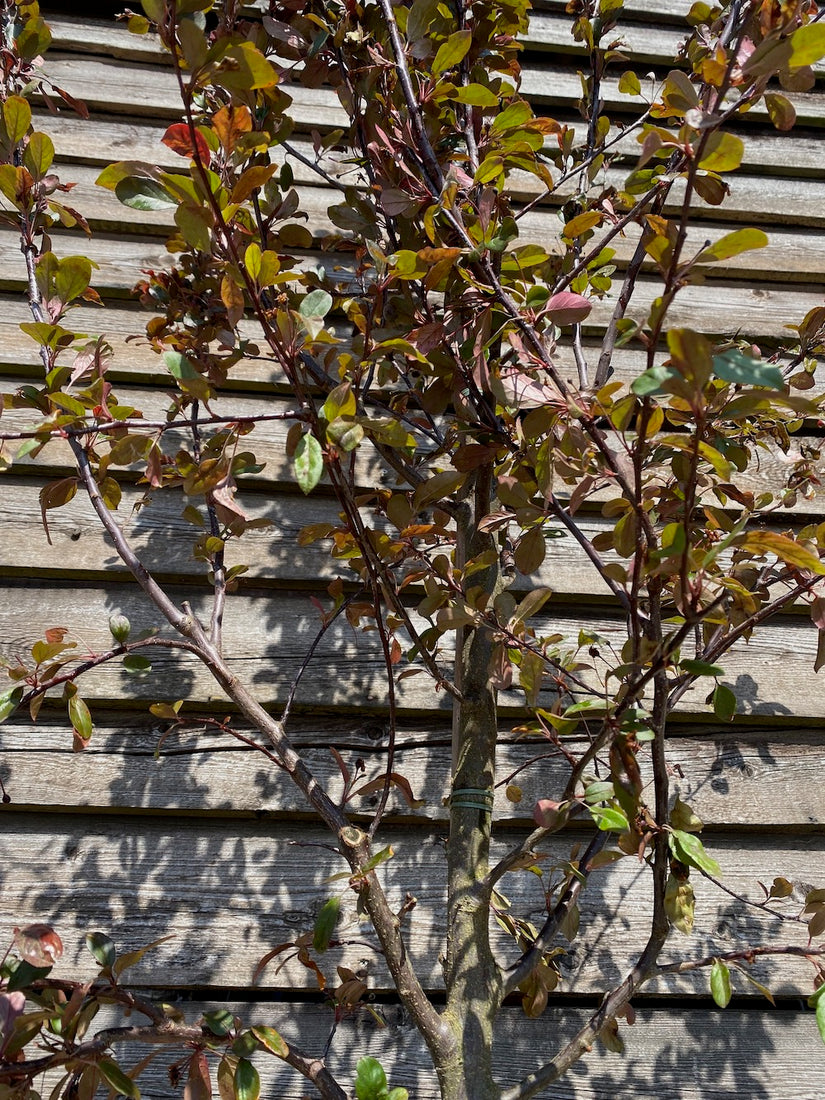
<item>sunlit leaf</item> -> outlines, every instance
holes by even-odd
[[[711,966],[710,979],[710,986],[713,999],[720,1008],[726,1008],[731,998],[731,986],[729,968],[722,960],[716,959]]]
[[[296,449],[293,462],[296,480],[300,488],[305,494],[309,494],[319,482],[323,472],[323,452],[317,439],[312,435],[308,433],[301,436]]]

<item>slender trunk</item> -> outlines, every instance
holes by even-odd
[[[448,853],[448,919],[445,976],[447,1002],[443,1018],[456,1037],[456,1056],[440,1075],[443,1100],[495,1100],[500,1094],[493,1077],[492,1056],[493,1022],[500,1002],[501,974],[491,950],[489,933],[490,899],[484,880],[488,873],[497,734],[496,694],[489,684],[489,671],[493,645],[489,629],[471,627],[458,634],[455,677],[463,698],[454,708],[452,788]],[[496,546],[491,536],[477,531],[477,522],[489,509],[489,469],[478,470],[471,500],[464,503],[458,517],[458,565]],[[473,586],[478,585],[491,602],[501,587],[500,571],[497,562],[473,576]]]

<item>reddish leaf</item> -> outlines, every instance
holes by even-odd
[[[551,297],[546,304],[545,311],[553,323],[561,326],[578,323],[584,320],[591,311],[592,306],[590,301],[581,295],[570,292],[562,292]]]
[[[205,139],[198,131],[194,130],[195,143],[192,142],[192,132],[186,123],[176,123],[169,126],[161,140],[166,146],[179,155],[193,159],[196,149],[198,159],[204,163],[208,164],[210,157],[210,151]]]
[[[50,925],[42,923],[36,923],[21,928],[14,928],[14,943],[22,958],[35,967],[51,967],[63,955],[63,945],[59,936]]]

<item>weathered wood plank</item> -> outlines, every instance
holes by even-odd
[[[225,626],[225,649],[232,672],[251,686],[265,705],[282,705],[319,628],[318,613],[306,593],[276,591],[268,594],[244,593],[229,601]],[[822,718],[820,682],[812,671],[816,654],[816,632],[809,622],[788,616],[761,633],[759,647],[739,643],[724,657],[724,681],[736,692],[740,714],[765,720],[786,715],[819,723]],[[71,587],[33,584],[25,587],[8,585],[9,597],[2,618],[1,655],[9,659],[25,653],[47,628],[66,625],[93,652],[105,652],[111,643],[107,620],[114,611],[127,615],[136,631],[161,625],[141,592],[121,584]],[[386,707],[386,675],[376,636],[355,634],[339,620],[329,628],[317,648],[314,661],[298,687],[297,702],[325,710],[359,710],[382,712]],[[153,653],[153,675],[129,677],[116,663],[103,665],[84,676],[84,696],[95,705],[183,698],[225,706],[209,675],[187,655],[165,650]],[[582,608],[580,613],[563,614],[560,609],[536,622],[540,634],[561,634],[567,646],[575,646],[580,629],[594,630],[618,648],[626,638],[622,624],[608,609],[597,615]],[[399,709],[432,712],[448,707],[448,697],[437,692],[426,675],[401,679],[396,690]],[[684,715],[708,713],[704,701],[710,684],[692,689],[679,704]],[[172,599],[191,599],[197,614],[207,614],[207,600],[199,589],[172,590]],[[522,704],[516,694],[503,692],[500,699],[505,710]],[[452,667],[448,648],[441,657],[446,670]],[[548,705],[554,697],[548,692],[543,700]]]
[[[656,1008],[639,999],[635,1026],[620,1028],[626,1047],[624,1055],[611,1054],[599,1045],[563,1079],[539,1094],[545,1100],[614,1100],[618,1097],[645,1100],[728,1100],[733,1096],[755,1100],[798,1100],[818,1095],[825,1076],[825,1046],[819,1041],[811,1014],[792,1010],[763,1010],[734,1002],[723,1014],[712,1008],[672,1004]],[[405,1086],[414,1100],[438,1100],[440,1094],[423,1042],[395,1004],[373,1004],[384,1027],[365,1010],[340,1022],[330,1048],[326,1064],[347,1089],[352,1087],[359,1057],[374,1056],[384,1065],[391,1086]],[[502,1084],[512,1084],[542,1064],[586,1022],[589,1010],[573,1005],[552,1003],[539,1020],[530,1020],[515,1006],[504,1007],[497,1021],[493,1060]],[[332,1026],[330,1009],[318,1005],[266,1003],[263,998],[257,1002],[182,1000],[175,1004],[189,1023],[197,1022],[202,1012],[227,1007],[245,1022],[274,1026],[288,1041],[318,1057],[323,1052]],[[264,1096],[287,1100],[307,1100],[312,1088],[288,1067],[271,1057],[256,1056]],[[145,1100],[174,1100],[181,1091],[170,1086],[167,1067],[180,1056],[163,1053],[139,1078],[140,1089]],[[122,1064],[131,1068],[148,1049],[125,1044],[116,1049]],[[123,1021],[105,1008],[96,1019],[91,1033],[103,1026],[133,1023],[135,1018]]]
[[[158,720],[148,729],[145,715],[133,723],[98,726],[85,753],[72,753],[70,724],[45,711],[36,727],[7,722],[0,730],[1,777],[15,809],[125,811],[246,817],[285,817],[306,812],[306,802],[289,779],[273,768],[264,784],[259,777],[270,768],[263,756],[230,735],[197,725],[195,710],[192,727],[164,732],[169,723]],[[674,794],[679,793],[709,828],[764,829],[811,832],[825,828],[825,786],[820,782],[823,732],[775,728],[768,730],[712,730],[703,735],[670,736],[667,749]],[[517,734],[504,725],[500,732],[494,817],[498,824],[530,826],[536,800],[557,795],[568,779],[569,767],[549,743],[516,741]],[[420,806],[410,806],[394,787],[388,803],[387,818],[432,827],[447,822],[449,731],[418,727],[398,731],[394,767],[408,779]],[[306,720],[293,736],[314,774],[336,801],[342,795],[341,775],[326,745],[336,745],[351,769],[364,760],[363,783],[380,776],[385,768],[387,729],[378,723],[367,729],[356,719],[331,725]],[[351,810],[368,816],[377,796],[354,798]],[[517,805],[505,798],[504,787],[510,777],[523,791]],[[648,752],[640,757],[645,776],[650,772]],[[583,746],[570,738],[571,752]]]
[[[125,66],[116,59],[90,58],[51,50],[46,56],[44,69],[49,78],[97,111],[143,117],[172,118],[179,114],[179,99],[174,72],[157,66],[132,64]],[[581,86],[575,70],[569,65],[548,64],[538,67],[528,66],[523,69],[521,90],[526,97],[546,106],[560,106],[572,110],[581,96]],[[313,127],[331,128],[346,124],[347,119],[332,90],[305,88],[297,84],[285,84],[285,88],[294,99],[290,111],[301,129],[307,130]],[[825,92],[788,93],[796,109],[799,122],[804,125],[822,125],[825,121]],[[606,110],[634,115],[642,112],[637,98],[618,92],[619,73],[606,78],[600,87]],[[755,120],[763,124],[767,116],[763,105],[757,104],[748,114],[746,121]]]
[[[768,246],[702,267],[707,277],[728,277],[746,272],[762,281],[811,280],[825,275],[825,194],[825,181],[737,176],[731,181],[732,199],[718,208],[698,201],[697,220],[688,231],[685,255],[692,256],[707,242],[713,243],[731,229],[700,219],[720,219],[726,222],[757,222],[761,228],[770,229]],[[78,184],[72,192],[72,203],[94,230],[131,236],[137,228],[141,234],[167,235],[175,228],[172,210],[143,212],[136,227],[134,211],[122,205],[112,191],[95,186],[98,168],[73,165],[58,168],[61,178]],[[329,207],[342,199],[331,187],[300,186],[296,187],[301,210],[309,215],[308,227],[316,239],[339,232],[329,217]],[[520,220],[520,240],[540,243],[552,253],[561,252],[561,222],[546,207],[526,213]],[[628,264],[635,250],[639,229],[634,225],[611,242],[619,266]],[[665,216],[674,216],[681,211],[684,188],[678,180],[664,209]],[[606,171],[598,184],[622,188],[627,173],[623,170]],[[572,197],[576,187],[570,182],[550,198],[553,205],[558,207]],[[525,182],[524,198],[532,198],[538,190]],[[592,250],[598,237],[587,244]],[[652,262],[646,262],[646,269],[653,270]]]
[[[672,327],[693,327],[709,334],[737,334],[755,339],[787,337],[787,323],[800,322],[809,309],[822,305],[822,291],[814,284],[801,283],[790,288],[783,284],[737,283],[721,279],[710,284],[688,286],[680,292],[668,314]],[[76,235],[55,233],[52,238],[55,251],[60,256],[83,252],[99,265],[92,283],[106,297],[130,298],[134,286],[148,269],[163,269],[169,258],[160,240],[141,237],[130,238],[127,253],[120,238],[97,235],[88,242]],[[25,282],[25,268],[10,231],[0,232],[0,291],[22,290]],[[661,292],[661,282],[650,276],[641,276],[628,314],[643,322],[653,301]],[[587,334],[601,332],[609,321],[621,284],[615,281],[609,297],[596,303],[586,325]],[[304,261],[313,266],[320,264],[329,269],[339,266],[335,257],[310,252]],[[341,271],[336,270],[337,277],[342,278]]]
[[[77,118],[67,114],[56,115],[36,109],[34,113],[35,127],[49,134],[55,145],[57,157],[66,164],[86,163],[102,167],[118,159],[147,160],[172,170],[185,170],[187,162],[160,142],[167,126],[142,118],[128,119],[96,113],[87,121],[79,123]],[[817,132],[798,127],[788,133],[779,135],[775,130],[753,126],[733,131],[744,141],[743,172],[777,176],[818,178],[821,165],[821,145]],[[635,132],[629,132],[611,148],[619,163],[630,164],[638,159],[640,148]],[[517,197],[533,196],[537,191],[535,177],[515,171],[510,178],[510,186]],[[318,174],[300,161],[291,159],[296,181],[307,184],[318,183]],[[584,140],[585,128],[579,115],[554,112],[557,121],[576,130],[580,141]],[[298,132],[288,143],[309,160],[315,159],[312,143]],[[273,160],[290,159],[281,146],[269,150]],[[326,167],[335,167],[334,150],[325,159]],[[607,136],[610,141],[620,137],[619,129],[614,127]],[[735,195],[724,202],[722,213],[737,201]],[[345,183],[352,167],[342,166]],[[819,211],[808,211],[811,216],[818,216]]]
[[[97,816],[16,814],[3,806],[0,873],[5,909],[18,925],[39,920],[53,924],[71,944],[95,927],[110,934],[126,949],[176,932],[131,971],[134,984],[158,987],[237,987],[249,984],[258,961],[270,949],[312,928],[315,916],[327,896],[341,897],[342,915],[335,934],[340,943],[320,960],[334,978],[334,966],[366,967],[374,991],[391,989],[373,934],[357,917],[355,894],[343,883],[328,883],[329,876],[347,868],[328,851],[329,834],[316,828],[268,822],[103,818]],[[565,982],[558,992],[596,993],[618,982],[646,940],[651,914],[650,869],[629,857],[593,874],[582,896],[580,933],[560,962]],[[428,989],[440,989],[445,863],[440,832],[422,836],[419,830],[386,828],[380,837],[396,854],[383,864],[382,880],[394,909],[411,890],[419,902],[405,922],[410,956]],[[735,944],[805,943],[802,928],[736,902],[707,880],[697,881],[696,925],[690,940],[674,933],[661,958],[662,963],[730,950]],[[706,849],[722,864],[725,886],[758,902],[765,898],[758,884],[782,874],[804,890],[815,884],[825,842],[822,837],[762,837],[750,845],[742,836],[705,836]],[[753,966],[754,977],[769,982],[774,994],[791,995],[810,983],[810,966],[802,960],[763,958]],[[545,908],[545,887],[535,874],[508,875],[500,887],[520,916],[540,925]],[[268,989],[313,989],[316,980],[291,960],[279,974],[271,967],[261,982]],[[649,993],[707,993],[707,974],[693,973],[658,979],[647,988]],[[546,882],[557,881],[550,868],[570,857],[575,838],[563,837],[543,846]],[[93,976],[95,964],[86,952],[75,957],[78,977]],[[495,931],[496,950],[504,961],[516,954],[503,932]],[[265,785],[272,768],[265,768],[250,786]],[[798,912],[799,898],[784,903],[783,912]],[[494,857],[502,855],[509,842],[494,845]]]

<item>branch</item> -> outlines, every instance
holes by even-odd
[[[696,960],[684,960],[676,963],[657,966],[651,977],[685,973],[707,967],[718,960],[725,962],[751,962],[758,957],[781,955],[808,958],[825,957],[825,947],[801,947],[790,945],[783,946],[771,946],[749,947],[709,956]]]
[[[505,970],[503,997],[514,991],[522,981],[530,975],[548,949],[561,923],[576,904],[592,870],[592,860],[604,847],[609,836],[608,831],[599,831],[592,839],[578,865],[577,871],[548,916],[532,944],[517,961]]]

